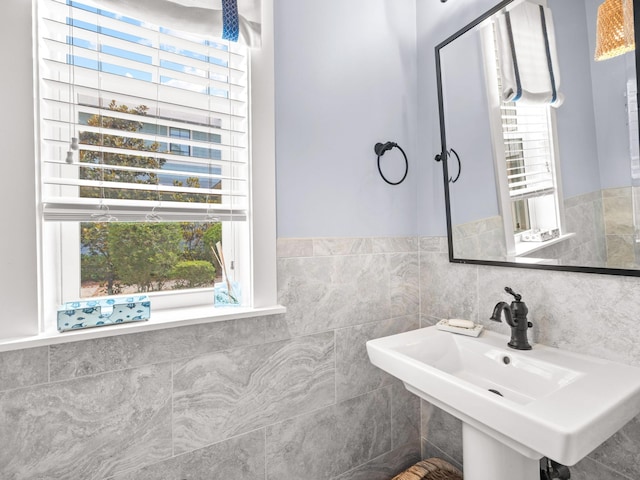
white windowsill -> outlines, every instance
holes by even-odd
[[[281,314],[286,312],[286,308],[280,305],[259,308],[235,307],[217,308],[211,305],[194,307],[167,309],[151,313],[151,318],[147,321],[75,330],[61,333],[56,330],[44,332],[38,335],[18,338],[0,339],[0,352],[37,347],[119,335],[216,322],[269,315]]]
[[[520,242],[516,243],[515,248],[515,257],[517,257],[537,251],[555,244],[565,241],[570,238],[576,235],[575,233],[567,233],[553,239],[541,242]]]

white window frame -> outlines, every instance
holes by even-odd
[[[7,146],[5,160],[9,158],[16,164],[12,182],[0,191],[0,199],[8,208],[4,221],[13,226],[12,235],[4,235],[0,243],[0,267],[4,273],[0,278],[0,304],[7,306],[0,318],[0,351],[10,350],[176,326],[271,314],[283,313],[285,309],[277,304],[276,263],[275,146],[273,0],[263,0],[262,47],[252,50],[250,70],[250,124],[250,144],[252,190],[249,195],[250,211],[247,224],[252,262],[251,267],[246,273],[252,286],[251,307],[216,309],[212,305],[156,311],[148,322],[82,330],[60,334],[44,319],[51,313],[52,299],[44,282],[44,269],[58,268],[59,255],[50,255],[42,235],[42,218],[38,195],[39,174],[37,145],[39,141],[35,104],[38,73],[33,36],[35,25],[36,1],[8,0],[2,6],[11,20],[0,34],[0,40],[15,47],[2,50],[0,57],[6,64],[13,65],[14,75],[0,77],[0,85],[4,92],[11,92],[7,99],[14,115],[0,119],[0,140]],[[27,84],[26,78],[34,78],[34,84]]]
[[[522,256],[550,245],[548,242],[523,242],[520,238],[523,232],[515,234],[512,213],[512,201],[509,190],[505,160],[506,155],[502,128],[501,109],[502,101],[499,95],[498,79],[496,73],[497,64],[493,26],[489,24],[481,30],[484,71],[486,84],[490,128],[492,140],[498,200],[501,215],[503,222],[507,254],[508,258]],[[548,115],[550,150],[550,158],[553,180],[553,193],[555,204],[555,214],[560,232],[560,240],[567,236],[564,230],[565,219],[561,177],[561,170],[559,166],[559,156],[556,113],[554,108],[548,107]]]

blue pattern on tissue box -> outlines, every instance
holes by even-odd
[[[68,302],[58,308],[57,315],[58,330],[61,332],[71,330],[147,320],[150,316],[150,299],[145,295],[127,297]]]

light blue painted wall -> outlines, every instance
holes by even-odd
[[[450,193],[452,222],[457,225],[499,215],[499,209],[497,195],[489,111],[487,97],[481,36],[480,30],[473,30],[466,33],[441,49],[440,53],[443,81],[443,96],[445,112],[445,126],[447,137],[447,148],[452,148],[460,157],[461,173],[457,181],[449,184]],[[449,176],[453,178],[458,175],[458,165],[455,157],[450,157],[448,164]]]
[[[424,160],[417,154],[416,141],[420,134],[417,128],[417,77],[415,0],[327,0],[320,2],[279,0],[275,3],[277,208],[279,237],[299,237],[412,235],[416,233],[416,165]],[[378,175],[373,147],[375,142],[396,141],[406,152],[410,161],[408,179],[399,186],[388,186]],[[400,152],[396,149],[383,156],[383,166],[391,179],[400,179],[404,165]]]
[[[562,176],[563,194],[565,198],[600,190],[600,173],[598,159],[598,149],[591,77],[591,67],[593,55],[592,46],[589,41],[588,21],[594,22],[595,18],[587,16],[585,0],[550,0],[549,5],[552,9],[556,35],[557,51],[560,65],[561,81],[560,89],[566,99],[561,107],[556,110],[557,128],[559,143],[559,156],[562,167]]]
[[[557,115],[563,171],[572,172],[572,175],[563,175],[564,197],[569,197],[606,188],[631,186],[626,101],[626,82],[629,67],[634,72],[633,53],[599,62],[594,61],[597,10],[601,0],[552,0],[549,5],[553,8],[555,22],[564,28],[556,28],[558,54],[562,68],[562,89],[565,93],[565,103],[558,111]]]
[[[591,61],[591,73],[593,85],[593,91],[594,111],[596,120],[598,153],[600,165],[601,188],[611,188],[627,186],[631,185],[629,158],[629,143],[627,129],[626,94],[626,87],[627,69],[631,66],[633,72],[633,52],[601,62]],[[601,2],[597,0],[586,0],[587,16],[594,19],[597,13],[597,9]],[[596,30],[595,21],[588,22],[591,51],[595,51],[595,35]]]
[[[441,150],[440,138],[434,50],[435,46],[490,8],[495,2],[491,0],[457,0],[443,3],[433,1],[416,3],[418,72],[418,135],[417,145],[420,159],[418,176],[420,180],[417,195],[418,235],[446,236],[446,225],[442,171],[441,165],[433,161],[433,156]]]
[[[276,36],[276,130],[278,237],[424,235],[446,235],[441,166],[432,159],[440,150],[434,46],[492,6],[493,0],[458,0],[449,3],[381,0],[330,0],[321,4],[281,0],[275,6]],[[375,142],[395,140],[409,153],[410,170],[407,182],[397,187],[388,186],[378,177],[372,148]]]

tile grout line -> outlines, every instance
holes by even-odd
[[[161,359],[147,363],[136,364],[116,369],[108,370],[53,380],[50,379],[50,367],[49,370],[49,381],[29,385],[21,386],[4,390],[0,390],[0,392],[5,392],[50,384],[55,384],[89,378],[107,374],[117,373],[169,363],[190,361],[198,358],[227,352],[240,349],[258,347],[281,342],[289,342],[295,340],[331,333],[335,333],[335,328],[322,331],[307,333],[278,340],[266,342],[252,343],[227,347],[220,350],[214,350],[189,356],[183,356],[172,358]],[[368,322],[369,325],[377,322]],[[349,328],[350,326],[340,328]]]
[[[334,353],[334,400],[333,405],[337,405],[338,401],[337,372],[337,358],[338,354],[337,335],[337,331],[335,328],[333,331]]]
[[[421,460],[424,459],[424,454],[422,446],[423,431],[423,424],[422,420],[423,410],[423,401],[420,397],[419,408],[419,422],[420,428],[419,427],[420,448],[420,454]]]
[[[588,459],[600,465],[606,469],[612,472],[614,472],[622,477],[629,480],[633,480],[633,479],[622,473],[617,470],[614,469],[605,464],[600,461],[593,458],[588,455],[584,458],[590,458]]]
[[[392,448],[392,449],[377,456],[372,458],[361,464],[351,468],[341,473],[336,476],[331,477],[331,480],[341,477],[357,470],[360,468],[378,460],[393,452],[393,451],[397,449]],[[398,449],[408,446],[412,442],[408,442],[398,447]],[[421,445],[420,448],[421,451]]]
[[[139,466],[133,467],[117,474],[118,475],[135,472],[142,468],[146,468],[149,467],[195,453],[199,451],[208,449],[217,445],[225,443],[262,430],[264,432],[265,442],[266,443],[266,426],[265,426],[237,434],[196,448],[175,454],[171,456],[145,465],[141,467]],[[265,460],[266,458],[266,451],[265,453]]]
[[[419,244],[414,248],[409,247],[407,248],[394,248],[393,246],[389,248],[381,248],[377,250],[373,248],[373,242],[370,250],[360,251],[330,252],[320,254],[315,252],[316,243],[327,240],[330,242],[334,240],[339,240],[346,238],[350,240],[361,241],[373,240],[380,238],[387,238],[392,239],[396,238],[407,239],[417,239],[419,242],[419,237],[415,236],[384,237],[370,236],[368,237],[315,237],[291,238],[291,240],[311,240],[311,252],[303,255],[278,255],[277,259],[303,259],[331,257],[352,256],[377,255],[396,253],[417,253],[419,250]],[[278,240],[287,240],[287,237],[283,237]]]
[[[476,273],[475,277],[476,289],[476,310],[474,322],[479,322],[480,316],[480,285],[479,287],[480,279],[480,274],[479,267],[475,266]]]
[[[267,457],[267,436],[266,427],[263,427],[263,436],[264,442],[263,440],[264,450],[264,480],[267,480],[268,476]]]
[[[175,428],[174,430],[175,425],[174,418],[174,404],[175,390],[174,379],[175,381],[174,372],[174,363],[172,360],[171,365],[171,388],[170,392],[171,398],[170,397],[171,403],[171,416],[170,420],[171,436],[171,458],[175,457]]]
[[[51,383],[51,347],[49,344],[47,347],[47,382],[45,383]]]
[[[390,406],[389,410],[390,424],[390,439],[391,451],[393,451],[395,447],[394,434],[393,436],[394,428],[394,401],[395,395],[393,385],[389,385]]]
[[[443,458],[448,461],[450,461],[457,469],[458,465],[463,468],[463,464],[460,463],[454,458],[445,451],[436,445],[431,442],[426,438],[424,438],[425,442],[429,444],[433,448],[439,452],[447,458]]]
[[[423,311],[422,300],[423,296],[422,291],[422,274],[423,276],[422,268],[423,264],[422,259],[422,250],[420,247],[420,237],[416,237],[418,244],[418,305],[418,328],[422,327],[422,320]]]
[[[391,385],[384,385],[373,390],[363,393],[357,395],[334,403],[318,407],[308,411],[298,413],[290,417],[289,417],[275,421],[272,423],[264,425],[259,428],[266,428],[284,424],[286,422],[315,414],[323,410],[331,408],[335,408],[339,405],[353,400],[358,398],[363,397],[382,390],[389,387]],[[244,432],[243,434],[250,433],[248,432]],[[259,429],[255,429],[254,431]]]

